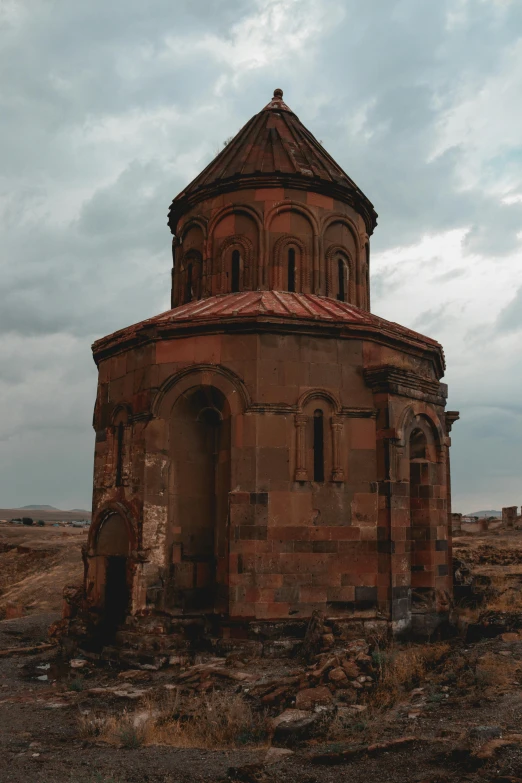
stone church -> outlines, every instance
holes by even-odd
[[[92,525],[85,553],[84,607],[107,642],[131,645],[138,634],[154,648],[191,644],[204,636],[225,640],[267,639],[275,633],[300,636],[315,609],[345,626],[385,624],[397,632],[433,628],[449,614],[452,585],[451,568],[449,432],[459,414],[445,411],[444,357],[441,346],[434,340],[370,313],[370,239],[378,218],[370,201],[287,106],[278,88],[269,104],[250,120],[195,180],[172,201],[169,214],[173,253],[171,310],[98,340],[92,348],[100,376],[94,415],[96,438]]]

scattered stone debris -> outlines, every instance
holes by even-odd
[[[30,655],[40,653],[52,649],[55,645],[48,643],[44,643],[26,647],[18,647],[8,648],[0,651],[0,657],[7,657],[21,655]]]

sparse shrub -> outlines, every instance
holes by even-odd
[[[191,714],[180,715],[180,702],[176,701],[177,717],[167,715],[157,718],[148,733],[161,737],[162,742],[176,746],[220,748],[225,747],[235,747],[247,744],[260,744],[267,738],[266,717],[255,712],[240,694],[230,694],[212,690],[209,694],[191,698]]]
[[[117,735],[119,738],[121,746],[128,749],[134,749],[140,747],[144,742],[145,736],[144,731],[129,721],[118,727]]]
[[[395,703],[403,692],[419,685],[428,671],[436,667],[448,654],[451,648],[449,644],[443,643],[429,643],[422,645],[413,645],[401,648],[390,647],[387,651],[379,653],[378,663],[379,681],[374,697],[375,703],[380,706],[387,707]]]
[[[80,735],[85,738],[94,738],[126,748],[135,748],[144,744],[149,745],[163,744],[178,747],[229,748],[252,744],[263,744],[268,736],[266,716],[255,712],[240,694],[232,694],[216,691],[203,695],[190,695],[181,698],[176,690],[158,699],[150,699],[143,703],[140,709],[132,713],[108,714],[104,716],[92,713],[79,716]]]
[[[107,722],[107,716],[99,713],[89,713],[81,713],[78,719],[79,734],[82,738],[87,739],[99,738],[104,732]]]
[[[84,684],[82,679],[78,677],[76,678],[75,678],[69,682],[68,687],[70,691],[79,692],[83,691],[84,687]]]

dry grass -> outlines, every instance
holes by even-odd
[[[480,688],[490,688],[504,690],[508,690],[513,687],[513,683],[518,680],[518,673],[520,670],[519,660],[501,657],[491,653],[487,653],[477,660],[475,670],[475,679],[476,685]]]
[[[176,747],[211,748],[235,748],[247,745],[265,744],[268,736],[266,716],[253,711],[249,704],[238,694],[231,694],[215,691],[202,695],[181,696],[176,690],[156,699],[150,699],[142,703],[141,707],[132,712],[113,713],[104,715],[91,713],[79,717],[79,732],[82,737],[90,739],[94,738],[121,747],[137,747],[141,745],[168,745]]]
[[[493,611],[508,612],[513,612],[522,611],[522,592],[519,585],[509,584],[506,579],[501,576],[497,576],[492,578],[484,609]]]
[[[403,693],[421,684],[428,671],[432,670],[446,658],[452,648],[446,643],[429,643],[422,645],[413,645],[401,648],[391,647],[384,652],[374,654],[374,659],[379,672],[379,681],[373,699],[375,705],[381,707],[390,707],[400,698]]]
[[[456,614],[461,622],[468,624],[479,622],[482,615],[487,612],[522,612],[522,591],[519,583],[513,583],[513,580],[507,579],[505,574],[497,574],[490,577],[490,583],[484,593],[484,600],[479,602],[476,606],[458,606],[456,609]]]

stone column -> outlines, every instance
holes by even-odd
[[[306,427],[308,420],[308,416],[301,414],[296,414],[295,418],[296,436],[296,460],[295,481],[308,481],[308,473],[306,467]]]
[[[342,419],[338,416],[332,416],[331,419],[332,443],[332,473],[331,480],[334,482],[342,482],[345,480],[344,473],[342,466],[341,449],[341,445],[343,425]]]

